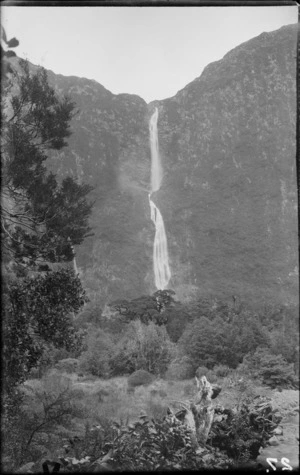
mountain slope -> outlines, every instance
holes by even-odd
[[[229,292],[247,295],[257,298],[264,296],[287,301],[297,286],[297,226],[296,149],[296,24],[271,33],[265,33],[228,53],[222,60],[208,66],[201,76],[184,88],[172,99],[164,101],[159,128],[161,145],[168,170],[160,200],[167,227],[171,222],[174,238],[170,237],[173,266],[177,271],[173,279],[179,283],[188,281],[206,293]],[[182,277],[182,263],[185,270]]]
[[[297,196],[295,163],[296,81],[296,45],[297,25],[291,25],[271,33],[264,33],[232,50],[221,60],[207,66],[201,75],[171,98],[147,105],[139,96],[123,94],[114,95],[96,82],[81,78],[66,77],[49,72],[49,79],[59,92],[71,94],[80,112],[72,121],[73,134],[66,149],[49,158],[49,167],[63,176],[69,174],[94,185],[95,206],[92,219],[95,235],[77,249],[77,262],[90,295],[102,304],[118,297],[132,298],[155,291],[152,266],[152,250],[154,235],[148,200],[150,177],[149,119],[155,104],[159,109],[158,131],[164,174],[161,190],[154,196],[164,218],[168,240],[172,275],[170,285],[181,298],[197,295],[218,295],[229,299],[233,294],[256,301],[273,300],[287,303],[297,299],[298,285],[297,262]]]

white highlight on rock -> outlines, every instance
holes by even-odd
[[[150,134],[151,162],[151,192],[149,195],[149,199],[151,214],[151,219],[155,226],[155,234],[153,250],[153,263],[156,289],[162,290],[166,288],[171,277],[171,273],[169,263],[167,241],[163,219],[159,210],[151,199],[151,194],[154,192],[159,190],[162,180],[162,169],[159,152],[157,125],[158,115],[158,110],[156,107],[155,111],[151,117],[149,126]]]

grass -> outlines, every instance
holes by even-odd
[[[87,423],[91,427],[97,424],[110,424],[109,420],[133,422],[137,420],[141,414],[146,414],[150,417],[157,418],[165,415],[168,407],[175,409],[181,408],[180,401],[187,403],[192,400],[196,394],[196,385],[193,379],[185,381],[157,379],[147,386],[140,386],[135,388],[134,392],[128,393],[127,377],[116,377],[108,380],[87,376],[79,376],[75,373],[67,373],[57,370],[51,370],[41,379],[30,379],[23,386],[26,397],[26,401],[24,405],[32,416],[39,409],[36,393],[58,394],[67,387],[73,408],[71,424],[64,425],[59,423],[53,430],[47,430],[45,434],[45,444],[43,440],[43,434],[39,434],[36,440],[40,445],[38,450],[52,458],[61,450],[63,455],[62,441],[75,436],[84,437]],[[286,410],[286,415],[295,411],[295,407],[299,407],[297,391],[287,390],[280,392],[265,387],[257,386],[253,382],[236,378],[224,378],[218,378],[217,383],[221,385],[222,391],[214,401],[215,405],[220,405],[227,408],[233,408],[240,404],[243,398],[261,395],[272,397],[275,405],[282,411]]]
[[[58,370],[52,370],[40,380],[34,379],[26,382],[26,392],[29,398],[33,395],[34,390],[58,391],[63,387],[68,387],[70,391],[70,396],[74,405],[77,420],[82,419],[82,426],[87,421],[91,423],[104,417],[108,419],[112,419],[117,421],[129,419],[131,422],[138,419],[141,414],[146,414],[152,417],[159,417],[165,414],[169,406],[174,407],[178,407],[177,401],[188,401],[196,392],[196,387],[193,380],[183,381],[166,381],[162,379],[156,380],[152,383],[146,386],[140,386],[135,388],[134,392],[128,393],[127,377],[117,377],[107,380],[86,376],[83,378],[74,373],[65,373]]]
[[[181,408],[180,401],[187,402],[192,400],[196,394],[196,386],[194,380],[172,381],[158,379],[146,386],[140,386],[135,388],[134,392],[128,392],[127,377],[117,377],[107,380],[99,378],[85,376],[83,379],[76,374],[64,373],[56,370],[50,372],[41,380],[30,380],[26,382],[27,391],[27,397],[33,397],[34,390],[58,391],[61,387],[69,387],[70,395],[74,408],[76,426],[83,429],[86,422],[92,424],[103,419],[111,419],[116,421],[125,420],[132,422],[138,419],[142,413],[155,418],[165,415],[168,407],[175,409]],[[242,399],[246,397],[253,397],[260,395],[272,396],[275,391],[264,387],[257,387],[250,381],[233,381],[229,378],[218,378],[217,383],[223,387],[219,397],[214,401],[216,405],[220,405],[229,408],[233,408],[241,403]],[[283,399],[288,399],[285,391],[274,395],[276,401],[284,403]],[[297,403],[293,401],[289,401],[293,407]]]

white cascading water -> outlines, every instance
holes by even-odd
[[[151,117],[149,126],[150,134],[151,160],[151,191],[149,195],[149,199],[151,214],[151,219],[155,226],[155,234],[153,252],[153,263],[156,289],[162,290],[166,288],[171,277],[171,273],[169,263],[167,241],[163,219],[159,210],[151,199],[151,194],[159,190],[161,185],[163,175],[159,152],[157,125],[158,115],[158,110],[156,107],[155,111]]]
[[[73,269],[76,275],[80,273],[79,272],[76,261],[75,252],[74,246],[71,243],[71,241],[69,237],[68,236],[68,241],[70,244],[73,255],[72,263],[73,265]]]
[[[74,255],[73,262],[73,268],[76,275],[79,274],[79,270],[78,270],[75,256]]]

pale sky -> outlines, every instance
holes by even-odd
[[[199,76],[206,65],[221,58],[234,47],[262,33],[275,30],[286,24],[297,23],[298,12],[296,6],[251,7],[138,7],[25,7],[1,6],[1,21],[9,39],[15,36],[21,43],[15,50],[18,55],[59,74],[83,77],[95,80],[115,94],[124,93],[137,94],[149,102],[155,99],[164,99],[174,95],[187,84]]]

